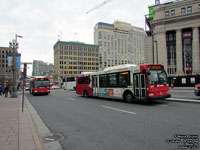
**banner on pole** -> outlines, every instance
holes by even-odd
[[[16,70],[19,70],[20,69],[20,65],[21,61],[20,63],[21,57],[22,56],[15,56],[16,64]]]
[[[7,56],[8,66],[9,70],[11,70],[12,64],[12,56]]]

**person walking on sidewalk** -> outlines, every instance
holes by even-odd
[[[3,89],[3,88],[0,83],[0,95],[2,95]]]
[[[7,84],[6,87],[4,89],[5,97],[8,97],[9,87]]]

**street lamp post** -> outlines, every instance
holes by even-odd
[[[16,96],[17,98],[17,73],[16,62],[17,64],[16,59],[16,57],[20,57],[22,55],[20,54],[19,54],[17,50],[18,48],[17,37],[21,38],[23,37],[16,34],[15,39],[16,40],[11,40],[13,41],[9,43],[11,48],[13,48],[13,53],[12,53],[9,55],[13,57],[13,70],[12,68],[13,72],[13,88],[11,97],[15,98]],[[19,61],[18,63],[20,63]]]

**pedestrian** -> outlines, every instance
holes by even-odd
[[[6,87],[4,89],[5,97],[8,97],[9,87],[7,84]]]
[[[2,96],[3,88],[0,84],[0,96],[1,94]]]
[[[12,88],[9,86],[8,85],[9,90],[9,94],[12,94]]]

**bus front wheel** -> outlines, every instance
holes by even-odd
[[[88,92],[86,91],[84,91],[84,97],[87,98],[88,98]]]
[[[129,92],[125,93],[124,97],[124,101],[128,103],[132,103],[134,101],[133,98],[133,94]]]

